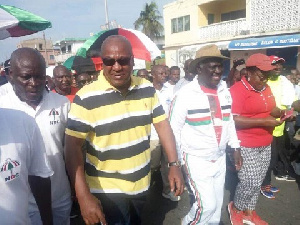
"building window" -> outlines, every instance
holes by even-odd
[[[209,25],[214,23],[214,14],[208,14],[207,18],[208,22],[208,26]]]
[[[242,18],[246,18],[246,9],[242,9],[244,10],[231,11],[231,12],[221,14],[221,21],[237,20],[238,19]]]
[[[55,59],[54,55],[51,55],[49,56],[50,60],[54,60]]]
[[[39,50],[42,50],[43,48],[43,44],[39,44]]]
[[[177,18],[173,18],[171,21],[171,26],[172,28],[171,33],[176,33],[190,30],[190,16],[188,15],[186,16],[179,17]]]

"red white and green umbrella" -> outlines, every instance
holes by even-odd
[[[100,49],[103,42],[106,38],[112,35],[122,35],[128,39],[132,46],[134,58],[149,61],[153,61],[156,57],[161,56],[161,52],[153,41],[147,36],[143,33],[139,31],[131,29],[119,28],[114,29],[102,31],[89,38],[77,52],[78,56],[88,57],[92,57],[99,56]]]
[[[6,161],[2,166],[0,170],[2,173],[2,171],[6,171],[10,170],[12,175],[12,169],[20,165],[20,162],[16,160],[7,159]]]
[[[32,34],[46,29],[51,27],[51,22],[48,21],[41,17],[31,13],[25,10],[12,6],[4,5],[0,5],[0,41],[9,37],[18,37]]]

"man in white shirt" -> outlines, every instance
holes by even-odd
[[[0,212],[1,224],[30,224],[28,215],[29,187],[30,187],[40,208],[43,224],[52,224],[51,199],[51,183],[49,178],[53,173],[50,167],[45,153],[45,149],[40,132],[33,118],[21,111],[9,109],[0,109],[0,121],[2,132],[0,136],[0,185],[1,189],[0,194]]]
[[[19,48],[12,53],[11,58],[10,78],[14,91],[9,92],[3,96],[0,102],[0,107],[19,110],[25,112],[35,120],[41,132],[47,155],[49,162],[55,174],[51,178],[53,222],[56,225],[64,225],[69,223],[69,217],[71,205],[70,187],[65,168],[65,164],[63,156],[63,144],[65,127],[67,122],[67,115],[70,107],[70,103],[66,97],[50,92],[45,88],[46,76],[46,67],[44,59],[39,52],[34,49],[28,48]],[[33,225],[42,224],[38,208],[32,196],[30,196],[29,215]]]
[[[192,60],[193,62],[193,59],[189,59],[185,61],[183,71],[184,69],[185,75],[185,76],[178,81],[175,86],[173,91],[174,95],[184,86],[189,83],[194,79],[195,76],[196,75],[190,72],[189,71],[189,66],[191,62]]]
[[[163,187],[162,196],[169,199],[173,201],[179,201],[181,196],[175,196],[174,193],[170,191],[170,187],[168,179],[168,168],[167,164],[168,164],[166,156],[162,150],[162,147],[159,140],[158,134],[157,134],[153,125],[151,125],[150,150],[151,148],[151,169],[155,169],[161,165],[161,174],[163,183]],[[173,95],[173,89],[166,86],[167,73],[166,72],[166,67],[161,65],[154,65],[151,70],[151,74],[153,78],[153,85],[155,89],[160,102],[167,116],[168,116],[169,112],[169,107],[171,103]]]
[[[178,157],[184,165],[189,182],[189,185],[193,192],[195,200],[189,212],[182,220],[182,224],[219,224],[221,216],[226,168],[226,158],[225,151],[227,143],[235,150],[233,154],[235,161],[236,169],[239,170],[242,163],[239,144],[231,111],[231,107],[232,99],[225,82],[221,81],[221,77],[223,72],[223,60],[228,59],[227,57],[223,56],[216,45],[208,45],[203,47],[196,52],[196,59],[192,61],[189,68],[190,72],[198,74],[198,77],[181,89],[172,102],[169,120],[176,139],[176,148],[178,152]]]

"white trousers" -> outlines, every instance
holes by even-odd
[[[221,210],[223,201],[224,189],[226,166],[226,156],[225,154],[219,158],[214,162],[209,161],[205,160],[200,157],[193,156],[189,154],[184,153],[183,155],[185,163],[185,167],[191,189],[192,189],[195,199],[195,200],[188,214],[182,219],[182,224],[187,224],[191,225],[196,224],[203,224],[215,225],[219,224],[221,216]]]

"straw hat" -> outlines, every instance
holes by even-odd
[[[210,44],[200,48],[196,53],[196,57],[195,58],[190,64],[189,68],[189,72],[196,74],[197,73],[197,69],[198,63],[208,58],[215,58],[226,59],[230,59],[230,58],[223,56],[218,48],[215,44]]]

